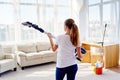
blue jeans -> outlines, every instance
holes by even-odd
[[[75,80],[75,78],[78,68],[77,64],[63,68],[56,68],[56,80],[63,80],[66,73],[67,77],[67,80]]]

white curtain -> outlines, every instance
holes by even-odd
[[[88,19],[87,21],[88,17],[88,15],[87,17],[88,13],[87,0],[82,0],[82,4],[81,8],[79,12],[79,18],[80,32],[80,37],[81,41],[84,41],[89,37],[87,36],[88,32],[88,23],[87,25],[88,21],[87,23]]]

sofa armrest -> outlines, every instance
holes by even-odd
[[[27,53],[25,53],[21,51],[18,51],[16,52],[17,56],[24,57],[28,56],[25,54]]]
[[[5,59],[15,59],[15,54],[5,54]]]

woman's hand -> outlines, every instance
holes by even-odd
[[[78,47],[76,48],[77,52],[77,56],[78,58],[82,58],[81,50],[80,47]]]
[[[47,33],[47,36],[50,38],[52,38],[51,33]]]
[[[81,61],[82,55],[81,56],[81,51],[80,47],[78,47],[76,48],[77,54],[76,60],[77,58],[77,60]]]
[[[82,58],[82,55],[81,54],[76,57],[81,58]]]
[[[54,45],[51,33],[47,33],[47,35],[49,38],[52,50],[55,51],[57,51],[55,50],[59,47],[56,45]]]

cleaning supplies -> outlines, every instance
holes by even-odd
[[[99,58],[95,64],[94,69],[93,69],[95,73],[99,75],[103,73],[102,72],[103,64],[100,60]]]

